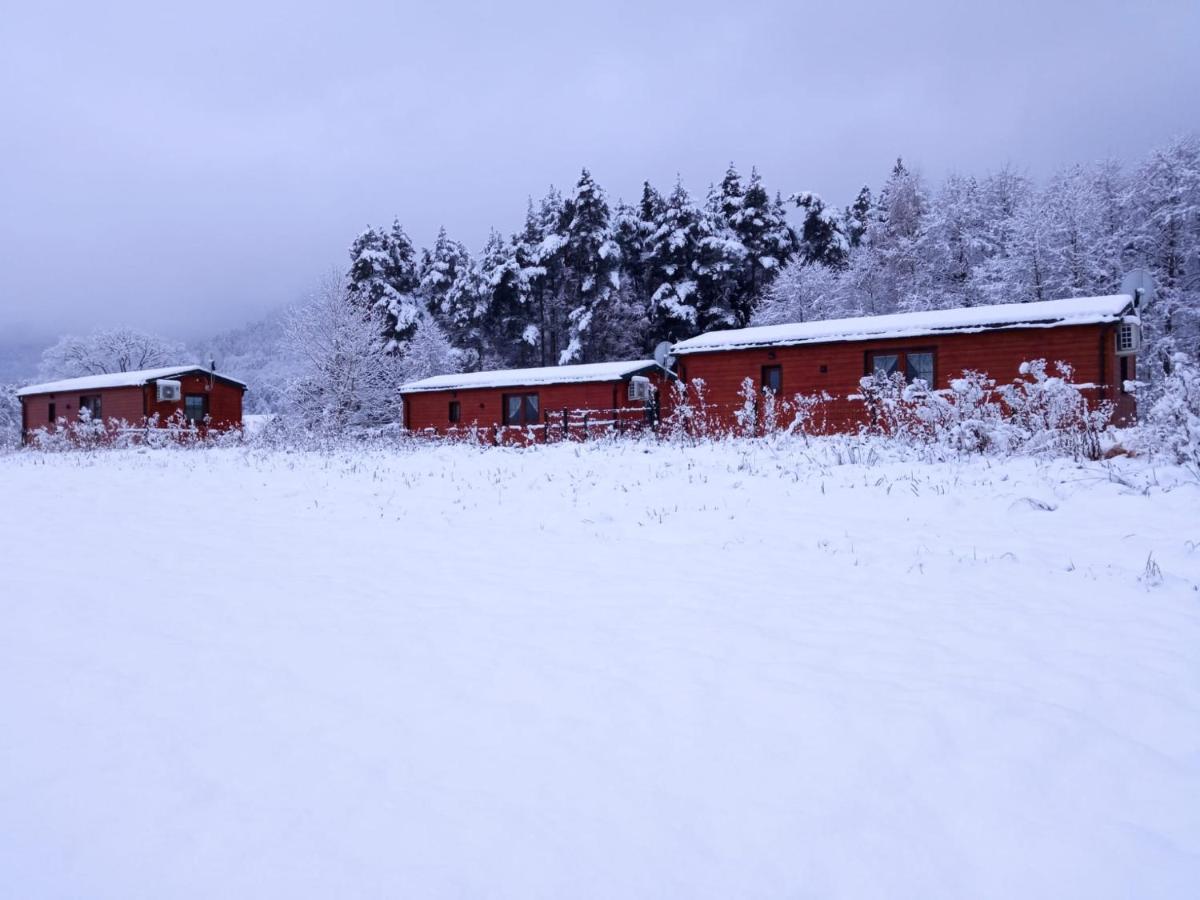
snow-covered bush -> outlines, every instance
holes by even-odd
[[[1173,355],[1170,373],[1161,378],[1142,416],[1135,443],[1147,452],[1163,455],[1172,461],[1185,466],[1200,478],[1200,366],[1183,353]]]
[[[1064,362],[1054,363],[1054,374],[1049,373],[1046,360],[1039,359],[1023,363],[1020,368],[1021,378],[997,388],[1009,421],[1018,431],[1020,442],[1026,452],[1070,455],[1077,459],[1099,459],[1102,453],[1101,438],[1112,420],[1113,405],[1107,401],[1090,405],[1079,386],[1072,382],[1073,368]]]
[[[907,394],[913,402],[914,428],[920,428],[925,438],[959,453],[1005,452],[1012,448],[1018,437],[1013,424],[1008,418],[998,396],[995,381],[983,373],[965,370],[959,378],[951,379],[949,391],[907,390]]]
[[[82,409],[78,420],[69,421],[61,419],[55,428],[40,427],[29,433],[30,444],[37,449],[56,452],[105,450],[112,449],[182,447],[201,448],[236,445],[245,442],[242,429],[210,429],[189,420],[180,411],[162,421],[157,414],[138,424],[116,419],[92,420],[88,409]]]
[[[695,440],[712,436],[713,430],[705,399],[705,379],[696,378],[689,381],[677,380],[671,384],[670,413],[664,420],[663,435],[671,440]]]
[[[753,436],[757,431],[759,415],[759,398],[753,380],[749,377],[745,377],[741,383],[739,393],[742,401],[735,413],[735,418],[738,433],[744,436]]]
[[[868,420],[862,431],[869,436],[886,436],[903,442],[933,446],[958,453],[1021,452],[1037,455],[1066,455],[1078,459],[1099,459],[1102,450],[1101,440],[1112,418],[1112,403],[1090,403],[1081,386],[1072,382],[1072,367],[1059,361],[1050,371],[1044,359],[1022,363],[1019,377],[1010,383],[1000,385],[983,373],[967,371],[951,382],[949,390],[932,391],[920,380],[908,385],[903,375],[875,373],[860,380],[860,389]]]
[[[827,433],[827,408],[833,397],[827,392],[823,391],[813,395],[797,394],[781,405],[781,413],[784,418],[791,417],[784,430],[789,434],[801,436],[807,440],[809,436]]]

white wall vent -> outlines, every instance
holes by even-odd
[[[1121,322],[1117,329],[1116,336],[1116,355],[1121,356],[1133,355],[1139,352],[1141,348],[1141,336],[1140,325],[1135,322]]]
[[[182,387],[181,382],[173,380],[160,380],[156,381],[157,397],[157,402],[177,402],[181,399],[182,393]]]
[[[643,376],[633,376],[628,383],[627,392],[627,397],[628,401],[639,402],[649,402],[651,394],[651,387],[649,379]]]

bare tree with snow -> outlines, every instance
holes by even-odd
[[[20,440],[22,420],[20,402],[16,395],[16,388],[12,385],[0,383],[0,449],[17,444]]]
[[[388,350],[381,337],[385,330],[385,311],[375,307],[365,308],[353,301],[345,280],[334,274],[325,277],[310,300],[290,313],[285,325],[283,347],[296,361],[298,373],[287,389],[288,406],[311,426],[325,430],[336,430],[354,425],[378,424],[398,421],[401,409],[398,388],[402,380],[400,358]]]
[[[139,370],[178,364],[183,361],[185,352],[182,344],[163,337],[127,328],[118,328],[98,331],[86,336],[68,335],[43,352],[40,370],[41,376],[48,379],[77,377]]]

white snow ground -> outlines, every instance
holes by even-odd
[[[0,892],[13,898],[432,897],[1193,898],[1200,883],[1200,484],[1129,459],[1106,466],[1032,461],[829,465],[830,447],[737,443],[717,447],[557,446],[526,451],[431,447],[415,452],[309,455],[237,450],[0,455]]]

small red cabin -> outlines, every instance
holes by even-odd
[[[166,426],[174,422],[221,430],[237,428],[242,425],[242,401],[246,384],[194,364],[154,369],[87,376],[25,387],[16,392],[22,403],[22,430],[26,437],[40,429],[52,430],[80,422],[83,409],[90,421],[103,422],[108,430],[126,426],[143,427],[150,425]]]
[[[404,405],[404,425],[409,431],[437,435],[475,435],[487,440],[555,440],[564,437],[586,437],[600,430],[631,431],[655,422],[661,413],[662,388],[670,374],[651,360],[641,360],[440,375],[405,384],[401,389]]]
[[[780,325],[711,332],[680,342],[672,348],[679,377],[691,386],[702,379],[704,405],[712,425],[731,428],[745,402],[742,396],[744,379],[750,379],[755,390],[770,389],[777,398],[828,394],[824,409],[824,427],[830,431],[854,430],[867,419],[859,379],[874,372],[902,373],[909,382],[922,378],[931,390],[944,389],[966,369],[984,373],[1000,384],[1015,380],[1022,363],[1039,359],[1072,365],[1074,382],[1087,388],[1089,400],[1113,402],[1117,421],[1129,421],[1136,409],[1125,382],[1135,379],[1135,354],[1141,338],[1132,296],[1114,296],[996,305]]]

